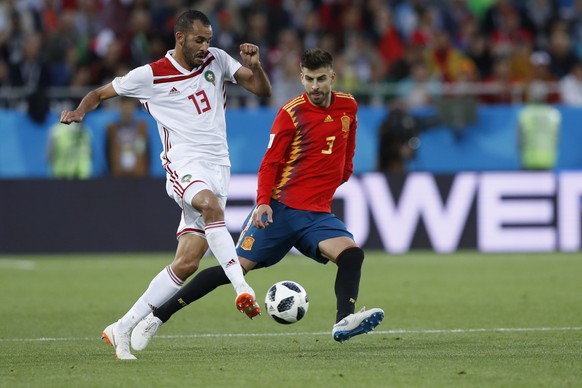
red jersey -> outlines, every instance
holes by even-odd
[[[348,180],[353,171],[353,159],[356,143],[357,113],[358,105],[351,94],[332,91],[331,105],[327,108],[312,105],[305,93],[291,100],[279,110],[271,128],[269,146],[263,158],[258,174],[258,186],[257,205],[268,204],[272,198],[294,209],[331,213],[331,205],[334,193],[343,182]]]

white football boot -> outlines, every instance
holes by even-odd
[[[105,328],[102,335],[102,339],[106,339],[104,341],[114,347],[116,358],[120,360],[134,360],[137,358],[130,352],[130,337],[129,333],[121,332],[123,331],[118,330],[118,326],[117,322],[112,324]]]
[[[349,315],[341,320],[333,326],[332,333],[333,339],[341,343],[348,340],[354,336],[367,333],[373,330],[384,319],[384,310],[377,308],[366,310],[364,306],[360,311]]]
[[[156,317],[150,312],[144,319],[139,322],[133,330],[131,334],[131,346],[134,350],[139,351],[144,350],[148,346],[149,342],[153,337],[163,323],[160,319]]]

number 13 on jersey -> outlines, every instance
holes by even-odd
[[[210,110],[211,108],[208,98],[204,90],[201,90],[194,94],[188,96],[188,100],[189,98],[193,103],[199,115],[205,112]]]

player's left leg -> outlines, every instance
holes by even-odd
[[[374,329],[384,319],[384,311],[378,308],[367,310],[363,308],[359,311],[355,313],[355,305],[358,297],[361,274],[361,270],[364,258],[364,251],[356,245],[350,238],[344,237],[339,237],[320,242],[319,246],[323,255],[329,258],[336,263],[338,268],[334,287],[336,295],[337,304],[336,323],[333,327],[332,332],[332,336],[336,341],[341,342],[348,340],[354,336],[367,333]],[[334,253],[343,248],[336,257]]]
[[[131,335],[131,346],[136,350],[143,350],[165,321],[169,320],[171,316],[184,307],[209,293],[219,286],[229,283],[229,279],[219,265],[202,270],[171,298],[143,320],[136,326]],[[245,273],[256,267],[267,267],[275,264],[283,258],[288,251],[292,248],[294,240],[293,232],[287,228],[285,222],[276,223],[264,229],[257,229],[252,224],[252,210],[243,225],[242,231],[236,249],[239,261]],[[281,204],[273,203],[274,218],[285,219],[281,212],[284,208]]]
[[[364,259],[364,253],[351,238],[344,236],[323,240],[319,244],[319,250],[323,256],[336,263],[337,267],[336,277],[334,287],[337,301],[336,322],[355,312],[355,305],[358,297],[361,274],[361,270]]]
[[[134,329],[131,334],[131,347],[135,350],[141,351],[146,348],[161,326],[171,318],[172,316],[183,308],[204,296],[220,286],[231,283],[221,266],[212,266],[201,271],[187,283],[175,294],[162,305],[141,321]],[[252,262],[243,258],[239,258],[246,273],[252,269],[256,263]]]
[[[260,313],[260,307],[256,301],[254,290],[246,281],[236,254],[235,245],[231,235],[226,226],[224,212],[226,204],[230,174],[229,167],[200,162],[191,164],[188,168],[200,175],[188,174],[192,179],[184,189],[182,199],[184,212],[189,215],[186,221],[191,224],[195,224],[203,229],[209,247],[226,274],[237,294],[235,304],[238,310],[245,313],[251,319]]]

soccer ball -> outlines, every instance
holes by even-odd
[[[283,324],[292,324],[302,319],[305,315],[308,309],[309,303],[309,298],[304,288],[299,284],[293,281],[282,281],[276,283],[269,288],[265,298],[265,308],[269,315],[277,322]]]

